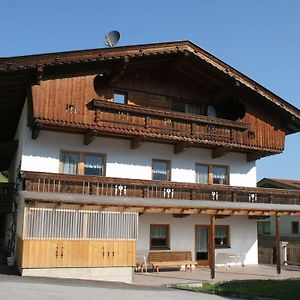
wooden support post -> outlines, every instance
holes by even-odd
[[[211,220],[210,237],[210,262],[211,278],[212,280],[215,279],[215,218],[216,220],[215,215],[211,215]]]
[[[280,218],[277,214],[276,219],[276,263],[277,275],[279,276],[281,272],[281,267],[280,246]]]

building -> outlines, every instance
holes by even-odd
[[[240,254],[239,264],[257,264],[257,218],[275,215],[278,235],[281,215],[300,215],[300,193],[256,187],[256,159],[283,152],[285,136],[300,131],[300,111],[260,85],[189,41],[176,42],[76,51],[0,59],[0,122],[5,131],[0,137],[0,171],[9,169],[11,183],[17,186],[12,197],[2,197],[15,200],[8,215],[13,226],[9,226],[11,245],[17,240],[16,251],[17,265],[23,275],[71,277],[126,281],[130,283],[137,254],[152,251],[190,251],[197,266],[210,266],[211,278],[215,277],[215,265],[224,253]],[[279,258],[276,272],[280,273]],[[279,238],[276,247],[279,255]]]
[[[286,216],[281,219],[281,239],[284,241],[289,241],[293,242],[295,241],[300,242],[300,237],[299,224],[300,220],[299,216]],[[294,190],[296,194],[300,189],[300,181],[298,180],[279,179],[269,178],[264,178],[257,182],[258,187],[268,188],[281,189]],[[258,221],[258,233],[260,236],[269,237],[267,236],[275,237],[275,221],[273,217],[267,219]]]

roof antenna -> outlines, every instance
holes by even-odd
[[[120,38],[120,34],[119,32],[114,30],[115,31],[112,31],[106,34],[104,38],[104,42],[106,46],[111,47],[115,46],[118,42]]]

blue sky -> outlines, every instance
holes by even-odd
[[[35,0],[2,0],[0,4],[0,57],[104,47],[103,38],[106,32],[115,29],[121,32],[120,46],[124,45],[181,40],[190,40],[269,89],[300,109],[300,0],[260,0],[242,1],[238,0],[182,1],[174,0],[128,1],[51,0],[47,1]],[[283,154],[259,160],[257,164],[257,178],[270,177],[300,179],[300,161],[298,153],[300,149],[300,134],[287,136],[286,149]]]

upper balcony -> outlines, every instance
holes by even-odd
[[[95,122],[97,126],[86,135],[85,142],[87,145],[97,133],[131,138],[131,149],[138,148],[145,141],[159,141],[174,144],[174,153],[180,153],[187,147],[206,147],[212,149],[212,157],[215,158],[219,157],[230,151],[241,152],[245,152],[249,161],[265,156],[282,152],[284,148],[283,142],[270,137],[267,130],[264,136],[257,136],[255,130],[251,129],[248,123],[204,116],[202,115],[195,115],[158,109],[153,109],[139,106],[119,104],[102,100],[93,100],[88,107],[95,110]]]
[[[22,176],[24,181],[24,191],[50,193],[69,193],[73,195],[77,194],[81,195],[81,199],[87,199],[86,196],[100,196],[103,198],[111,198],[111,205],[118,205],[117,199],[127,199],[124,204],[127,208],[131,206],[130,201],[136,199],[135,206],[141,207],[146,205],[150,209],[156,209],[152,206],[159,206],[167,199],[172,209],[173,213],[213,213],[213,207],[222,203],[223,207],[215,211],[216,214],[228,214],[239,215],[246,214],[256,216],[266,216],[275,214],[277,208],[281,206],[288,207],[293,211],[293,206],[297,205],[298,209],[300,204],[300,192],[298,191],[263,188],[253,188],[219,185],[194,184],[163,181],[144,180],[117,178],[85,176],[45,173],[27,172],[23,172]],[[184,211],[176,206],[182,200],[190,207],[188,211]],[[205,202],[205,209],[197,210],[197,203]],[[67,200],[76,203],[72,196]],[[37,199],[42,200],[44,196],[40,195]],[[290,212],[286,214],[296,215],[297,213]],[[234,207],[239,207],[239,209],[235,211]],[[244,209],[239,206],[243,204]],[[92,204],[87,201],[86,204]]]

